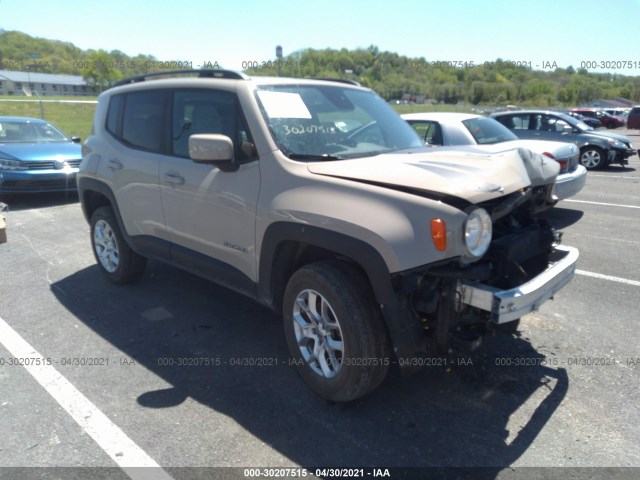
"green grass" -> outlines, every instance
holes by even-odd
[[[0,96],[0,116],[19,116],[41,118],[41,106],[44,113],[44,119],[55,125],[69,136],[80,136],[83,141],[87,138],[91,131],[96,104],[53,103],[45,102],[41,104],[38,102],[7,102],[1,100],[38,100],[33,97],[28,98],[11,96]],[[42,100],[96,100],[96,97],[47,97]]]
[[[69,136],[80,136],[84,142],[91,130],[96,104],[51,103],[43,101],[44,118],[58,127]],[[33,97],[0,96],[0,116],[20,116],[41,118],[40,102],[6,102],[1,100],[38,100]],[[439,104],[435,105],[391,105],[398,114],[411,113],[449,111],[447,112],[470,112],[470,106]],[[71,100],[94,101],[97,97],[46,97],[42,100]]]
[[[471,113],[471,106],[443,104],[427,105],[410,104],[404,105],[391,105],[394,110],[399,114],[432,112],[456,112]]]

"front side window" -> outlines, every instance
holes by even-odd
[[[412,128],[403,120],[377,95],[372,92],[336,85],[293,85],[262,86],[255,92],[259,105],[275,142],[283,153],[293,159],[304,160],[326,160],[364,157],[424,146],[423,142]]]
[[[530,115],[524,114],[517,115],[512,115],[508,116],[498,117],[498,120],[509,129],[514,130],[525,130],[529,129],[529,125]]]
[[[443,140],[442,129],[439,123],[431,121],[412,121],[409,121],[409,123],[423,140],[427,145],[442,146],[443,144]]]
[[[551,116],[547,116],[547,123],[549,127],[549,131],[559,132],[560,133],[564,132],[566,127],[573,128],[567,122],[559,118]]]
[[[241,111],[236,94],[229,92],[206,89],[208,90],[178,90],[173,93],[172,108],[172,154],[180,157],[189,158],[189,136],[196,134],[220,134],[228,136],[233,142],[235,159],[240,162],[255,159],[257,155],[253,141]]]

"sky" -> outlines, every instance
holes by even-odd
[[[427,61],[466,62],[476,65],[499,59],[522,62],[536,70],[552,70],[555,66],[581,68],[596,72],[608,72],[626,75],[640,75],[640,35],[637,26],[640,16],[640,0],[538,0],[534,1],[512,0],[313,0],[257,0],[108,0],[0,0],[0,28],[8,31],[17,30],[33,36],[69,42],[82,49],[120,50],[130,56],[139,54],[152,55],[160,60],[190,61],[194,68],[217,64],[222,68],[242,70],[251,62],[265,62],[275,59],[275,46],[281,45],[285,56],[306,48],[357,49],[375,45],[381,51],[390,51],[413,58],[424,57]]]

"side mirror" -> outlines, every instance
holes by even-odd
[[[209,164],[217,167],[224,171],[233,171],[238,169],[238,165],[233,162],[233,142],[229,137],[219,134],[194,134],[189,137],[189,155],[193,162],[201,164]]]
[[[72,142],[75,143],[81,143],[81,137],[77,136],[72,136],[71,139]]]
[[[565,125],[563,128],[562,133],[566,135],[574,133],[574,131],[573,127],[569,125]]]

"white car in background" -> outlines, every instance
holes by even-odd
[[[440,148],[446,148],[464,146],[475,146],[490,153],[519,148],[526,148],[536,153],[544,155],[557,161],[560,165],[560,173],[556,179],[555,193],[559,200],[568,198],[578,193],[586,183],[587,171],[585,167],[579,164],[579,150],[576,144],[571,143],[537,140],[524,140],[520,139],[502,124],[492,118],[474,114],[443,112],[417,113],[401,115],[417,132],[427,145]]]

